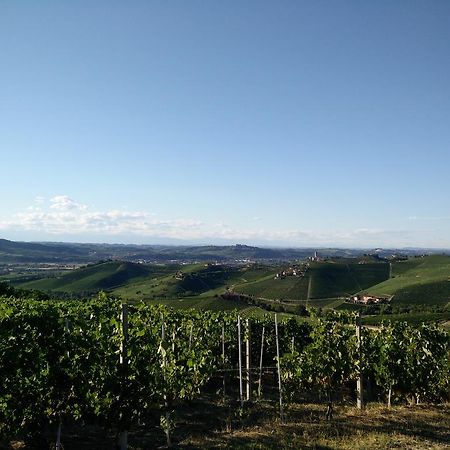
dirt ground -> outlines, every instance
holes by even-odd
[[[187,449],[213,449],[217,448],[238,449],[340,449],[346,450],[381,449],[450,449],[450,404],[434,405],[396,406],[389,409],[378,403],[369,404],[363,412],[351,406],[336,406],[332,421],[325,420],[325,406],[317,404],[292,404],[287,409],[284,423],[280,423],[276,402],[256,402],[240,410],[236,404],[224,405],[203,400],[194,402],[179,409],[176,429],[173,433],[174,448]],[[64,427],[62,439],[64,450],[110,450],[116,447],[116,437],[114,433],[95,426],[72,426]],[[153,424],[131,431],[129,435],[129,448],[137,450],[165,448],[165,435],[155,420]],[[2,448],[32,448],[19,441],[3,444]],[[39,448],[54,448],[54,441],[50,432],[47,437],[47,444]]]

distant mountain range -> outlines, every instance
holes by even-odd
[[[367,253],[380,255],[380,257],[394,255],[414,255],[424,253],[445,253],[445,250],[415,249],[358,249],[322,248],[265,248],[238,244],[227,246],[176,246],[154,245],[102,244],[79,243],[43,242],[17,242],[4,239],[0,239],[0,263],[4,264],[73,263],[86,263],[114,259],[119,259],[123,261],[168,262],[197,262],[211,261],[230,262],[250,260],[255,261],[284,261],[302,259],[313,255],[316,250],[321,257],[354,257]]]

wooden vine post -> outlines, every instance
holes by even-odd
[[[361,312],[359,311],[356,317],[356,333],[358,350],[358,359],[360,365],[358,369],[357,388],[357,408],[363,409],[364,405],[363,398],[363,374],[361,366],[362,350],[361,345],[362,347],[361,334]]]
[[[223,323],[222,326],[221,338],[222,342],[222,359],[223,379],[223,401],[225,405],[226,399],[226,381],[225,360],[225,327]]]
[[[121,373],[122,377],[121,381],[122,385],[121,390],[122,398],[122,402],[125,395],[125,388],[127,383],[128,369],[128,347],[127,349],[128,341],[128,307],[126,304],[122,304],[121,319],[122,332],[122,336],[120,352],[120,357]],[[128,430],[124,429],[123,422],[124,418],[122,415],[120,426],[119,442],[119,446],[121,450],[126,450],[128,447]]]
[[[242,369],[242,356],[241,335],[241,320],[239,315],[238,317],[237,325],[238,337],[238,353],[239,375],[239,397],[241,408],[243,407],[243,390]]]
[[[62,432],[62,416],[60,412],[59,415],[59,419],[57,433],[56,441],[55,446],[55,450],[62,450],[61,440]],[[67,316],[65,319],[65,323],[64,332],[66,336],[68,335],[69,331],[69,322]],[[66,353],[68,359],[69,357],[70,359],[70,354],[68,349]]]
[[[251,327],[249,319],[247,319],[246,322],[247,329],[246,338],[246,394],[246,400],[249,401],[251,400]]]
[[[262,327],[261,342],[260,360],[259,373],[258,392],[258,397],[261,397],[262,389],[262,378],[263,362],[264,342],[265,326]]]
[[[171,437],[170,432],[170,422],[169,403],[167,393],[167,386],[165,386],[164,391],[163,400],[164,398],[165,420],[164,429],[166,436],[166,444],[168,448],[172,447]],[[161,346],[164,347],[166,330],[165,329],[164,317],[161,312],[161,322],[162,320],[161,329],[161,339],[162,341]],[[167,359],[165,349],[162,354],[162,360],[163,373],[164,381],[166,381],[166,375]]]
[[[277,365],[278,379],[279,395],[280,417],[281,422],[283,423],[284,421],[283,400],[282,395],[281,368],[280,370],[280,357],[279,342],[278,327],[277,314],[275,314],[275,331],[276,343]]]
[[[189,351],[191,351],[193,336],[193,324],[191,324],[189,336]]]

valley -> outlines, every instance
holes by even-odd
[[[0,281],[6,281],[17,288],[41,291],[55,298],[78,298],[93,296],[102,291],[127,301],[167,305],[177,309],[193,308],[219,311],[237,309],[259,314],[269,311],[305,315],[305,307],[321,310],[352,311],[361,310],[368,323],[378,323],[384,319],[420,321],[445,321],[450,319],[450,256],[438,254],[424,256],[420,255],[398,258],[361,254],[348,257],[325,256],[316,260],[311,256],[291,261],[275,261],[271,259],[256,261],[247,259],[227,261],[191,262],[185,260],[156,263],[135,262],[116,259],[96,262],[84,265],[73,261],[59,264],[42,263],[26,269],[22,266],[9,265],[0,276]],[[355,304],[348,301],[354,295],[379,296],[390,300],[383,304]]]

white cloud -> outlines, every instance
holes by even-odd
[[[409,216],[408,219],[410,221],[445,221],[450,220],[450,216]]]
[[[6,220],[0,220],[0,229],[28,233],[66,237],[71,236],[85,236],[90,238],[94,235],[103,242],[122,239],[125,235],[127,241],[131,242],[145,238],[149,243],[154,238],[160,241],[165,239],[170,240],[198,241],[213,243],[223,241],[286,246],[350,246],[355,247],[420,246],[433,245],[417,232],[371,228],[361,228],[352,230],[324,231],[290,228],[269,230],[256,223],[250,228],[237,228],[223,222],[207,223],[190,218],[162,219],[149,212],[141,211],[129,211],[116,209],[103,211],[95,210],[64,195],[53,196],[49,201],[41,200],[36,205],[17,214]]]
[[[53,209],[65,211],[70,210],[86,210],[87,206],[83,204],[76,202],[69,197],[65,195],[60,195],[54,197],[50,199],[50,204],[51,202],[50,208]]]

